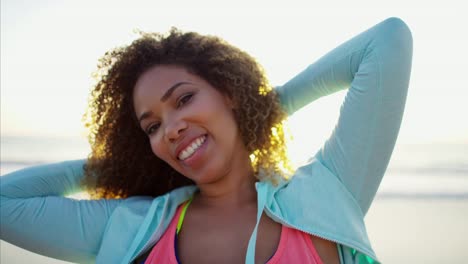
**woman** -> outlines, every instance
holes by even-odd
[[[288,263],[371,263],[377,260],[368,240],[363,219],[373,199],[389,161],[397,136],[403,113],[411,69],[412,39],[408,28],[400,19],[390,18],[337,47],[283,86],[271,90],[255,62],[246,54],[216,39],[192,34],[171,33],[168,37],[145,35],[131,45],[106,54],[100,67],[104,71],[93,93],[93,103],[90,113],[93,151],[83,171],[83,161],[72,161],[26,169],[3,177],[1,184],[1,211],[2,239],[27,249],[46,255],[75,262],[120,263],[142,262],[147,263]],[[283,110],[290,114],[318,98],[349,87],[335,130],[319,151],[289,179],[281,176],[287,168],[281,122],[284,117]],[[96,198],[112,198],[86,201],[74,201],[59,196],[78,189],[85,173],[84,183]]]

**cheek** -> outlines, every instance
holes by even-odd
[[[155,137],[150,140],[150,143],[153,154],[157,156],[158,158],[163,160],[167,162],[167,154],[164,154],[168,152],[166,151],[165,150],[163,144],[161,144],[157,138],[158,137]]]

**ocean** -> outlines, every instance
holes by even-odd
[[[378,199],[468,199],[468,143],[453,144],[397,144],[395,148],[390,162],[376,197]],[[82,159],[86,158],[90,148],[85,138],[75,137],[1,137],[1,149],[0,176],[22,168],[39,164],[75,159]]]

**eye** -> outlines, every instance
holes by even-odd
[[[159,129],[160,125],[160,123],[154,123],[150,125],[146,128],[145,133],[149,136],[155,133]]]
[[[189,102],[192,98],[194,94],[192,93],[188,93],[183,95],[179,98],[179,99],[177,103],[177,108],[178,108],[184,105]]]

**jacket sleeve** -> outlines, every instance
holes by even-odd
[[[344,43],[328,53],[285,84],[277,88],[282,105],[290,115],[307,104],[319,98],[344,89],[349,89],[342,104],[338,121],[330,137],[314,157],[339,179],[356,200],[365,215],[374,197],[389,162],[398,134],[404,110],[412,62],[412,35],[406,24],[398,18],[389,18]],[[307,122],[313,127],[313,117]]]
[[[80,182],[83,174],[84,159],[53,164],[37,166],[17,171],[0,177],[0,219],[1,227],[0,238],[6,241],[28,250],[51,257],[74,262],[93,262],[98,251],[107,222],[112,212],[119,204],[121,200],[75,200],[62,196],[79,191]]]

